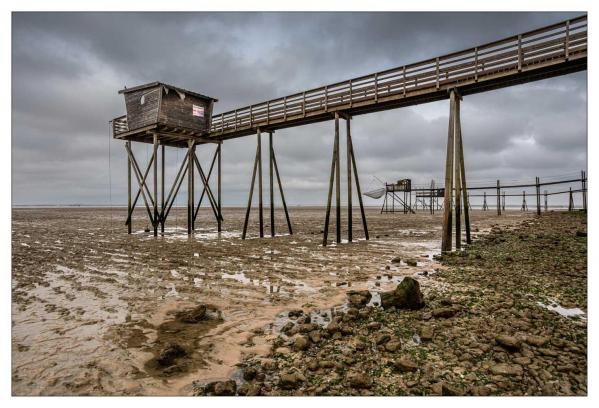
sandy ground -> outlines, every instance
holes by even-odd
[[[257,216],[253,212],[249,240],[240,240],[244,209],[224,209],[224,232],[218,235],[210,211],[202,209],[195,236],[187,237],[182,210],[172,215],[165,236],[156,238],[142,230],[148,225],[142,212],[136,213],[133,235],[126,235],[123,210],[73,209],[13,209],[12,254],[12,381],[14,395],[189,395],[194,381],[204,382],[228,378],[242,359],[251,353],[264,354],[269,350],[268,337],[255,335],[271,328],[280,312],[294,308],[330,307],[343,303],[348,289],[390,290],[403,277],[425,271],[433,272],[437,265],[431,256],[440,250],[441,214],[379,214],[378,209],[368,209],[367,215],[371,241],[364,241],[358,211],[354,212],[354,243],[321,247],[324,208],[290,208],[294,234],[286,235],[284,216],[277,212],[276,228],[285,235],[274,238],[257,239]],[[163,346],[177,337],[191,351],[184,368],[170,373],[154,369],[155,358]],[[213,305],[222,318],[203,323],[190,330],[180,328],[173,322],[173,313],[199,304]],[[512,225],[533,214],[513,211],[499,218],[493,211],[473,211],[472,218],[474,236],[485,233],[494,225]],[[403,263],[384,269],[396,255],[419,260],[416,267]],[[424,279],[422,286],[438,284],[432,279]],[[330,238],[334,236],[334,218]]]

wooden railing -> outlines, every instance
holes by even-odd
[[[515,73],[527,71],[568,60],[586,56],[587,48],[587,16],[582,16],[577,18],[480,46],[420,62],[336,83],[219,114],[213,115],[210,135],[214,136],[295,120],[324,113],[353,108],[357,104],[376,104],[391,97],[402,98],[418,93],[432,92],[452,87],[457,87],[469,82],[478,82],[503,73]]]
[[[119,117],[112,120],[112,125],[113,135],[116,135],[127,132],[129,131],[127,117],[126,115]]]

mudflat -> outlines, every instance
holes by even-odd
[[[189,395],[198,392],[200,385],[239,377],[248,359],[268,356],[277,347],[290,310],[318,310],[324,324],[334,319],[336,307],[345,309],[347,291],[368,289],[373,295],[367,308],[375,313],[388,313],[377,308],[379,292],[393,290],[405,276],[417,277],[426,300],[449,298],[461,303],[460,296],[473,282],[446,277],[446,269],[434,255],[439,253],[442,213],[380,214],[378,209],[366,209],[371,241],[364,241],[358,210],[354,212],[354,242],[322,247],[323,208],[291,208],[290,212],[295,234],[287,235],[284,216],[277,211],[277,237],[257,239],[257,216],[253,212],[247,240],[240,240],[244,209],[224,208],[223,232],[218,234],[210,211],[201,209],[195,235],[187,237],[184,222],[184,210],[174,210],[164,235],[156,238],[145,232],[144,212],[134,216],[134,235],[126,234],[125,211],[102,209],[13,209],[12,218],[12,386],[14,395]],[[533,214],[510,210],[499,218],[493,211],[472,211],[474,239],[518,226],[523,220],[533,220]],[[557,319],[562,317],[546,308],[574,306],[586,311],[586,303],[573,294],[563,303],[558,290],[570,290],[552,279],[531,294],[539,312]],[[485,304],[501,294],[481,292],[479,301]],[[585,390],[570,381],[572,393]],[[511,301],[505,298],[494,303]],[[555,240],[562,243],[558,233]]]

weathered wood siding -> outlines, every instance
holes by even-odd
[[[159,122],[162,124],[175,127],[179,127],[201,131],[208,130],[210,126],[212,111],[212,101],[196,97],[189,94],[185,94],[185,98],[181,99],[178,93],[171,88],[167,94],[163,89],[161,107],[159,115]],[[204,108],[203,117],[193,115],[194,106]]]
[[[125,94],[125,99],[127,114],[127,119],[129,130],[134,130],[157,123],[159,107],[160,87],[144,89]],[[142,105],[142,97],[144,102]]]

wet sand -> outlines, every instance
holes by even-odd
[[[348,289],[390,290],[403,277],[426,271],[432,274],[438,266],[431,256],[440,250],[441,211],[434,215],[379,214],[378,209],[367,209],[371,241],[364,241],[358,211],[354,212],[354,243],[321,247],[324,208],[290,208],[295,234],[257,239],[257,218],[254,210],[247,240],[240,240],[244,209],[225,208],[223,230],[219,236],[210,211],[202,209],[195,236],[186,235],[183,209],[172,214],[165,236],[156,238],[144,231],[147,224],[141,211],[135,214],[133,235],[126,235],[125,211],[101,209],[13,209],[12,238],[12,380],[14,395],[190,395],[194,380],[201,383],[229,378],[237,369],[235,365],[251,354],[266,354],[270,349],[268,333],[282,311],[296,308],[327,308],[343,303]],[[190,352],[183,367],[170,372],[152,370],[152,360],[166,343],[178,339]],[[493,211],[474,211],[471,218],[475,236],[486,233],[494,225],[514,225],[533,214],[513,211],[499,218]],[[220,317],[202,323],[191,330],[174,327],[174,313],[200,305],[213,305]],[[389,263],[395,256],[417,260],[417,266]],[[284,216],[277,212],[276,228],[286,235]],[[422,286],[442,284],[431,279],[422,281]]]

